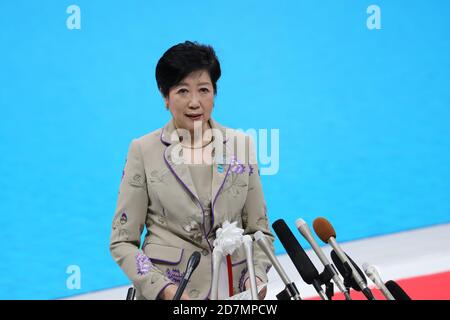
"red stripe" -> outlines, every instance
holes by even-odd
[[[230,297],[233,296],[233,274],[231,256],[229,255],[226,256],[228,275],[228,281],[229,295]]]
[[[450,271],[446,272],[404,279],[395,280],[406,293],[410,296],[412,300],[450,300]],[[357,300],[367,300],[362,293],[352,290],[351,295],[352,299]],[[377,300],[386,300],[380,291],[381,290],[371,288]],[[335,294],[332,300],[345,300],[344,296],[340,292]],[[307,300],[319,300],[319,297],[314,297]]]

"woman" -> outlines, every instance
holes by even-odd
[[[260,229],[273,243],[273,237],[269,229],[265,204],[259,174],[251,141],[247,135],[221,126],[211,118],[217,88],[216,84],[221,74],[220,65],[213,48],[188,41],[169,48],[160,59],[156,68],[156,82],[172,118],[164,127],[132,141],[123,173],[112,229],[110,248],[112,256],[133,283],[137,291],[137,299],[172,299],[176,291],[190,256],[195,250],[202,253],[200,262],[184,292],[182,299],[209,299],[212,276],[212,252],[216,231],[225,221],[234,222],[250,236]],[[250,288],[244,250],[240,248],[232,254],[230,267],[234,294]],[[267,271],[272,266],[258,245],[254,245],[254,262],[258,285],[267,282]],[[141,235],[145,226],[148,231],[141,247]],[[266,293],[262,291],[259,298],[263,299]]]

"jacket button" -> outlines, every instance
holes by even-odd
[[[198,297],[200,293],[198,290],[194,289],[193,289],[189,292],[189,296],[193,298],[198,298]]]
[[[202,250],[202,255],[205,256],[207,256],[209,253],[209,251],[205,249]]]
[[[157,282],[158,280],[158,276],[157,275],[153,275],[151,278],[151,284],[153,284]]]

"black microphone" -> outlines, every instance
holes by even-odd
[[[136,289],[134,287],[130,287],[127,292],[126,300],[134,300],[135,298]]]
[[[362,291],[360,287],[352,275],[351,269],[347,266],[343,264],[341,260],[339,258],[334,250],[332,250],[330,255],[333,261],[341,275],[343,276],[344,280],[344,284],[346,287],[350,287],[357,291]],[[362,271],[352,259],[345,253],[346,257],[348,258],[350,262],[356,270],[361,277],[365,284],[367,285],[367,280],[364,273]]]
[[[321,283],[319,274],[316,268],[300,244],[283,219],[279,219],[274,222],[272,226],[279,239],[297,270],[305,282],[310,285],[313,285],[320,297],[324,300],[328,300],[328,298],[321,287]]]
[[[412,300],[400,286],[394,281],[390,280],[385,283],[385,285],[388,289],[389,291],[395,299],[396,300]]]
[[[359,285],[355,278],[352,274],[351,266],[347,262],[343,263],[334,250],[331,251],[331,257],[334,263],[343,277],[344,279],[344,284],[346,287],[350,287],[357,291],[362,291],[365,296],[368,300],[376,300],[373,294],[367,285],[367,280],[364,273],[350,257],[344,252],[345,255],[348,259],[353,267],[359,275],[362,280],[364,284],[364,289]]]
[[[196,251],[190,256],[190,257],[187,264],[186,270],[184,274],[183,278],[173,298],[173,300],[179,300],[184,291],[187,284],[193,272],[197,267],[200,261],[201,256],[200,252]]]

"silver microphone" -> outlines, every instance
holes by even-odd
[[[348,291],[345,287],[336,270],[334,265],[330,262],[314,238],[311,231],[306,223],[303,219],[300,218],[296,220],[296,224],[297,228],[302,235],[308,242],[326,269],[330,270],[333,274],[333,278],[334,283],[338,286],[339,290],[344,293],[346,300],[352,300]]]
[[[256,281],[255,271],[253,259],[253,241],[251,236],[249,235],[243,235],[242,240],[244,245],[247,263],[249,274],[251,293],[252,300],[259,300],[258,295]]]
[[[301,300],[300,296],[296,288],[290,280],[280,263],[270,248],[264,235],[261,231],[257,231],[254,235],[255,240],[266,255],[269,259],[279,275],[281,279],[288,289],[290,296],[295,300]]]
[[[367,263],[363,263],[362,267],[365,273],[371,280],[380,290],[386,298],[386,299],[391,300],[396,300],[384,284],[383,282],[376,266],[370,265]]]
[[[223,251],[221,247],[215,247],[213,250],[213,256],[212,254],[213,262],[213,274],[212,285],[210,297],[211,300],[217,300],[218,298],[218,289],[219,281],[220,269],[223,257]]]

